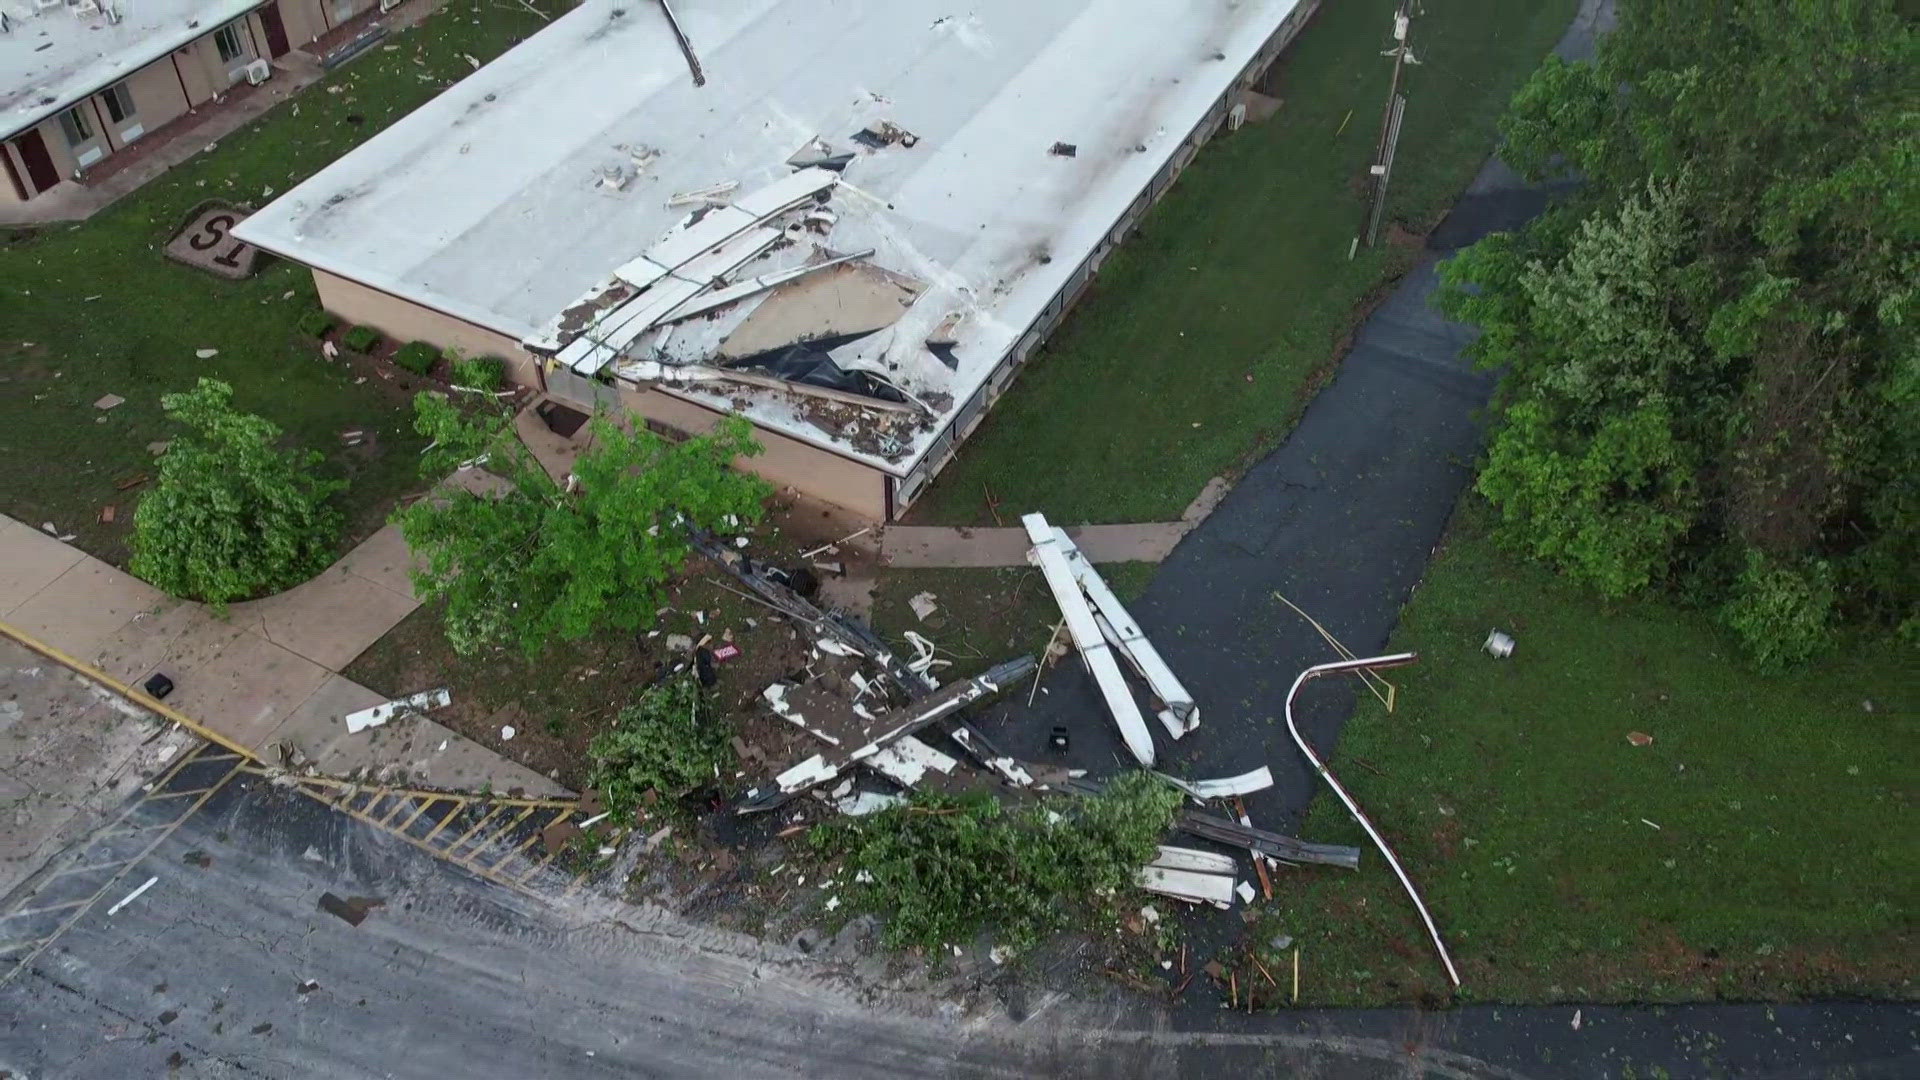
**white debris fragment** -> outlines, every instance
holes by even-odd
[[[1014,955],[1010,947],[1003,945],[995,945],[989,951],[989,960],[996,965],[1002,965]]]
[[[219,354],[218,348],[200,348],[195,351],[196,358],[201,359],[211,359]]]
[[[838,908],[840,901],[837,897],[829,897],[825,902],[823,906],[826,911],[832,911]]]
[[[1236,886],[1235,891],[1241,898],[1243,902],[1251,904],[1254,901],[1256,893],[1251,884],[1245,881],[1241,881]]]
[[[689,635],[674,633],[665,636],[663,643],[668,652],[681,653],[691,651],[694,644],[693,640]]]
[[[1150,905],[1146,905],[1141,908],[1139,912],[1140,917],[1148,924],[1156,924],[1159,920],[1160,916],[1156,908]]]
[[[158,880],[157,875],[149,878],[143,883],[108,909],[107,916],[112,917],[151,888]]]
[[[516,728],[511,725],[502,725],[500,732],[500,737],[504,740],[510,740],[514,738],[517,733]]]
[[[343,718],[349,734],[354,734],[371,727],[379,726],[398,716],[448,706],[451,701],[450,692],[444,687],[396,699],[348,714]]]
[[[935,594],[929,591],[924,591],[910,598],[909,606],[918,620],[924,622],[938,610]]]
[[[310,845],[305,848],[301,856],[305,860],[324,864],[326,860],[316,847]]]

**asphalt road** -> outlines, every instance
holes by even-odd
[[[1029,1000],[1018,1023],[995,998],[876,989],[854,942],[834,961],[687,924],[664,912],[581,893],[562,899],[560,880],[536,896],[480,880],[377,829],[245,773],[234,775],[177,825],[167,799],[141,804],[136,820],[172,827],[44,951],[0,986],[0,1075],[35,1080],[140,1077],[408,1078],[1069,1076],[1592,1077],[1670,1075],[1899,1077],[1920,1074],[1920,1013],[1898,1004],[1618,1010],[1569,1008],[1333,1011],[1255,1017],[1211,1008],[1171,1014],[1117,993],[1110,1001]],[[355,926],[318,906],[324,894],[380,900]],[[215,761],[181,774],[180,791],[197,792],[231,767]],[[158,881],[114,914],[111,906],[151,876]]]

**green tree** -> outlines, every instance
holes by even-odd
[[[758,521],[770,487],[758,477],[729,468],[730,461],[760,452],[745,421],[728,417],[706,434],[675,443],[656,435],[634,417],[621,424],[601,415],[590,422],[591,446],[574,461],[572,491],[555,482],[512,433],[508,414],[488,406],[465,413],[443,394],[419,394],[415,400],[417,429],[433,441],[423,460],[426,475],[437,480],[456,470],[480,466],[503,482],[498,489],[478,493],[447,484],[394,516],[421,565],[412,575],[424,599],[445,601],[445,629],[455,650],[467,655],[487,646],[512,645],[531,657],[554,640],[576,640],[600,629],[633,629],[655,618],[665,588],[690,551],[687,526],[713,527],[726,519]]]
[[[1892,0],[1619,0],[1620,23],[1589,64],[1550,60],[1516,96],[1503,123],[1503,158],[1534,178],[1567,171],[1585,179],[1579,196],[1518,234],[1490,236],[1443,267],[1442,309],[1485,330],[1472,351],[1482,364],[1505,369],[1480,491],[1499,507],[1505,540],[1611,595],[1671,586],[1716,606],[1757,658],[1773,666],[1815,654],[1841,621],[1920,622],[1920,366],[1920,96],[1920,34]]]
[[[588,785],[602,796],[605,806],[624,821],[649,788],[666,797],[677,797],[716,780],[719,767],[729,759],[729,729],[711,716],[711,707],[697,680],[688,674],[648,687],[634,702],[621,711],[610,729],[595,738],[588,752],[594,764]]]
[[[313,472],[323,459],[317,452],[275,449],[282,432],[268,420],[233,409],[231,385],[202,377],[194,390],[161,397],[168,418],[186,426],[190,433],[173,439],[160,461],[157,485],[141,499],[134,516],[132,572],[170,594],[207,601],[221,609],[229,601],[286,589],[325,568],[340,532],[341,517],[326,501],[346,483],[319,479]]]
[[[817,851],[844,856],[855,877],[844,888],[850,908],[888,916],[884,939],[888,947],[936,950],[968,942],[983,930],[995,930],[1001,942],[1020,952],[1062,927],[1093,898],[1133,889],[1136,870],[1150,862],[1183,796],[1144,770],[1120,774],[1100,796],[1013,811],[985,794],[962,798],[916,793],[909,802],[863,818],[844,819],[815,827],[810,838]]]

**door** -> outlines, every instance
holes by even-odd
[[[14,144],[19,150],[27,171],[29,180],[36,194],[56,186],[61,180],[39,131],[35,129],[26,132],[14,140]]]
[[[265,31],[270,57],[276,59],[290,51],[290,46],[283,20],[277,2],[268,4],[259,10],[260,19]]]

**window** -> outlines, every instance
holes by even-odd
[[[125,82],[110,87],[101,94],[108,116],[116,123],[121,123],[135,116],[134,101]]]
[[[69,145],[77,147],[93,139],[94,132],[87,116],[81,111],[81,107],[77,106],[60,114],[60,123]]]
[[[237,24],[229,24],[215,33],[214,40],[222,63],[231,63],[244,55],[240,37],[237,31]]]

